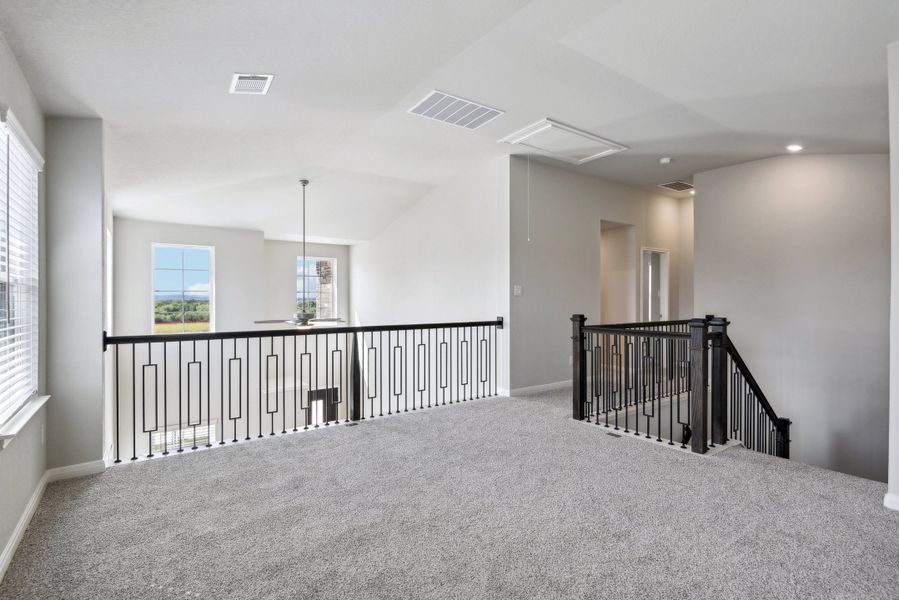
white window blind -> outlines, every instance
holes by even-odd
[[[38,316],[39,306],[38,175],[43,163],[8,111],[0,121],[0,423],[6,422],[37,391],[38,373]]]

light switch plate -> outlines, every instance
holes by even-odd
[[[517,297],[521,297],[522,295],[522,286],[520,285],[514,285],[513,288],[513,296]]]

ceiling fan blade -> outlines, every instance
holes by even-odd
[[[312,318],[314,319],[309,319],[310,322],[345,322],[343,319],[339,318]]]
[[[294,320],[275,319],[273,320],[257,320],[253,322],[256,324],[273,324],[278,323],[276,324],[287,323],[294,323]]]

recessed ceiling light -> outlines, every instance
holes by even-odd
[[[247,74],[235,73],[232,80],[229,92],[232,94],[242,94],[265,95],[268,91],[273,79],[274,75],[268,74]]]
[[[659,159],[659,164],[662,165],[667,165],[672,163],[672,158],[670,157],[663,157]]]
[[[691,190],[690,189],[690,194],[693,195],[695,195],[695,189]]]
[[[786,146],[786,150],[793,153],[799,152],[803,150],[804,149],[802,145],[796,144],[791,144]]]

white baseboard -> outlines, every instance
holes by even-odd
[[[572,386],[572,380],[565,380],[551,383],[525,387],[512,389],[510,395],[515,396],[515,395],[530,394],[557,390]]]
[[[3,550],[0,554],[0,581],[1,583],[10,564],[14,554],[39,504],[48,481],[46,471],[39,481],[32,494],[23,512]]]
[[[510,390],[507,388],[498,387],[497,390],[497,395],[499,396],[503,396],[507,397],[510,396]]]
[[[884,506],[889,509],[899,511],[899,493],[887,493],[884,498]]]
[[[0,554],[0,583],[4,576],[18,546],[39,504],[48,483],[55,481],[100,473],[106,469],[105,461],[99,460],[46,470],[36,486],[8,541]]]
[[[106,470],[106,463],[102,460],[97,460],[88,462],[50,469],[48,469],[45,475],[48,483],[50,482],[101,473]]]

